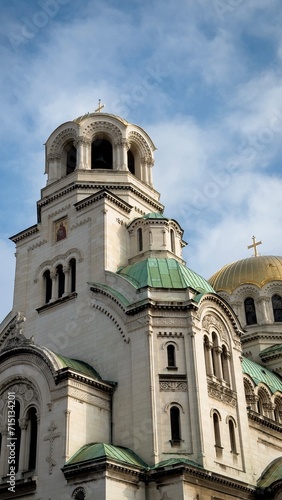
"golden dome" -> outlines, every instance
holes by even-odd
[[[282,281],[282,257],[274,256],[257,256],[244,259],[228,264],[214,274],[208,281],[217,292],[224,291],[231,293],[239,286],[245,284],[252,284],[261,288],[262,286],[271,281]]]

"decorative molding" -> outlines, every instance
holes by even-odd
[[[92,220],[91,217],[88,217],[74,224],[70,227],[70,230],[76,229],[76,228],[81,226],[91,221]]]
[[[23,405],[23,412],[28,405],[29,405],[31,401],[35,402],[39,404],[39,394],[37,390],[34,386],[27,382],[16,382],[18,383],[12,382],[8,387],[6,386],[4,391],[1,393],[0,402],[0,414],[2,413],[6,402],[8,401],[8,393],[11,392],[15,393],[15,395],[20,397]]]
[[[94,303],[93,308],[99,311],[109,317],[110,320],[114,323],[121,335],[124,341],[124,342],[128,343],[130,342],[130,338],[128,336],[126,339],[126,336],[124,332],[118,322],[110,312],[99,304],[95,304]]]
[[[65,143],[71,140],[75,140],[77,136],[77,129],[73,127],[69,127],[62,130],[59,134],[58,133],[54,139],[50,148],[50,152],[47,157],[47,161],[48,159],[49,161],[50,155],[55,155],[59,154],[59,150],[62,146],[64,142]]]
[[[235,392],[229,388],[222,385],[218,382],[213,380],[207,379],[208,389],[208,395],[214,399],[221,401],[224,403],[233,407],[237,407],[237,397]]]
[[[48,240],[44,239],[40,241],[39,242],[32,245],[27,248],[27,250],[28,252],[34,250],[36,248],[40,247],[46,243],[48,242],[46,241]]]
[[[142,157],[144,157],[148,158],[150,165],[153,165],[154,163],[151,150],[146,141],[142,136],[142,135],[135,131],[131,131],[128,136],[128,140],[130,144],[136,144],[141,152]]]
[[[215,317],[215,316],[211,314],[206,314],[208,315],[205,315],[202,321],[202,325],[204,329],[208,332],[210,332],[210,329],[213,328],[219,333],[224,340],[228,340],[227,339],[226,333],[220,320]]]
[[[84,131],[83,134],[90,137],[90,134],[92,134],[91,141],[94,137],[96,132],[101,132],[108,133],[112,138],[117,143],[122,140],[122,133],[120,129],[115,125],[111,123],[104,121],[95,121],[86,126]]]
[[[96,192],[101,190],[101,184],[95,184],[92,182],[81,182],[71,184],[57,192],[38,201],[38,205],[39,211],[43,207],[64,196],[74,191],[81,190],[86,190],[87,193],[92,192]],[[118,193],[122,191],[124,195],[127,192],[131,192],[146,203],[151,206],[153,210],[160,212],[163,211],[163,205],[156,201],[133,186],[129,185],[111,184],[112,185],[107,185],[107,189],[113,193],[114,195],[114,191]]]
[[[53,471],[53,469],[57,464],[57,463],[53,457],[54,440],[58,437],[61,437],[61,432],[56,432],[57,426],[53,420],[48,428],[49,434],[50,435],[46,435],[43,439],[45,441],[49,441],[49,454],[46,460],[49,464],[49,474],[51,475]]]
[[[183,333],[181,332],[175,332],[159,331],[157,335],[157,337],[168,338],[183,338]]]
[[[71,204],[69,204],[53,212],[48,215],[48,218],[53,218],[53,217],[58,215],[67,210],[71,207]]]
[[[164,381],[160,380],[159,384],[160,388],[160,391],[171,392],[186,392],[188,388],[187,382],[185,381]]]

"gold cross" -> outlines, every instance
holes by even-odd
[[[259,254],[258,255],[257,249],[256,247],[261,244],[262,244],[262,241],[256,242],[256,238],[254,235],[252,238],[253,242],[253,244],[248,246],[247,248],[249,249],[254,248],[254,255],[256,258]]]
[[[98,107],[95,111],[95,112],[99,112],[100,114],[101,110],[102,109],[106,106],[102,104],[101,103],[101,99],[99,99],[98,102]]]

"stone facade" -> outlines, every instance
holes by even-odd
[[[0,474],[2,478],[0,485],[1,498],[52,499],[69,499],[200,500],[254,499],[258,493],[258,481],[264,470],[282,455],[281,391],[277,387],[274,393],[242,371],[242,327],[235,312],[225,299],[216,294],[207,282],[186,268],[182,259],[183,231],[177,222],[164,216],[158,193],[153,186],[152,175],[154,144],[144,130],[113,115],[93,113],[62,125],[53,132],[46,143],[46,162],[47,184],[38,203],[38,220],[35,225],[12,237],[16,245],[17,262],[13,310],[2,323],[0,333],[1,388],[0,419],[2,440]],[[16,401],[14,426],[18,443],[16,451],[15,490],[9,490],[9,396]],[[256,405],[260,388],[269,393],[269,414],[261,416]],[[281,490],[276,487],[268,494],[277,500]]]

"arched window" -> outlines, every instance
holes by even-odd
[[[171,250],[174,254],[175,252],[175,235],[173,230],[171,228],[170,232],[170,236]]]
[[[76,289],[76,260],[73,258],[72,258],[69,263],[70,273],[70,292],[74,292]]]
[[[92,142],[91,149],[91,169],[113,169],[113,163],[112,146],[110,142],[104,139],[97,139]]]
[[[137,230],[137,244],[138,250],[139,252],[143,250],[143,237],[142,230],[143,229],[139,228]]]
[[[274,319],[275,322],[282,322],[282,299],[280,295],[276,294],[275,293],[272,297],[272,303]]]
[[[28,449],[28,470],[34,470],[36,467],[37,445],[37,415],[36,410],[33,406],[28,412],[27,417],[28,423],[28,427],[27,429],[29,446]]]
[[[176,361],[175,363],[176,358],[175,357],[175,347],[173,344],[169,344],[167,347],[167,359],[168,367],[176,367]]]
[[[232,419],[229,419],[228,423],[229,431],[230,446],[231,450],[230,451],[235,454],[237,453],[236,442],[235,431],[235,427],[234,423]]]
[[[84,488],[83,487],[79,487],[74,490],[74,491],[71,498],[74,500],[85,500],[86,497]]]
[[[46,270],[43,275],[45,292],[45,301],[46,305],[51,299],[52,295],[52,280],[50,274],[50,270]]]
[[[56,269],[57,273],[58,285],[58,298],[62,297],[64,293],[65,289],[65,275],[63,271],[63,267],[62,265],[58,265]]]
[[[215,411],[213,414],[213,421],[214,437],[215,447],[221,448],[221,443],[220,430],[220,426],[219,417],[217,413]]]
[[[77,151],[74,145],[70,143],[69,143],[66,148],[67,157],[66,160],[66,175],[68,175],[73,172],[76,168],[77,164]]]
[[[244,300],[244,304],[246,320],[246,324],[249,325],[257,324],[257,321],[256,312],[254,300],[252,297],[249,297]]]
[[[134,157],[131,151],[132,150],[128,150],[127,154],[127,158],[128,170],[133,174],[135,174],[135,162]]]
[[[19,424],[20,412],[20,404],[18,400],[16,400],[15,403],[15,425],[14,430],[15,446],[15,472],[18,472],[19,466],[20,443],[21,441],[21,429]]]
[[[180,422],[180,412],[178,407],[173,405],[170,409],[170,414],[171,434],[171,442],[179,442],[181,441]]]

